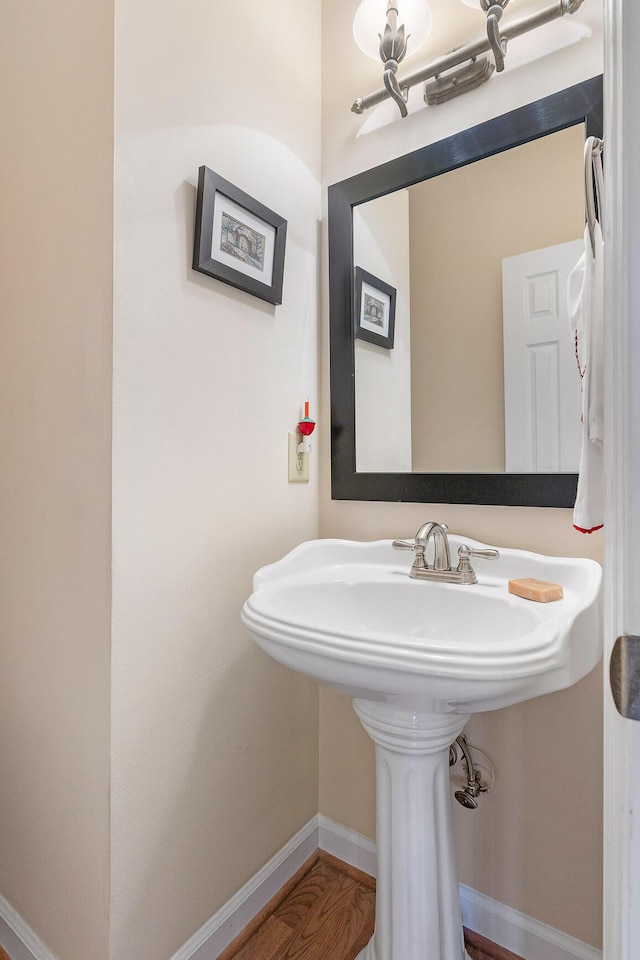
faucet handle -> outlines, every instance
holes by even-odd
[[[474,549],[463,543],[458,550],[459,563],[457,569],[459,573],[467,575],[474,578],[469,582],[476,582],[476,578],[470,563],[470,558],[475,557],[487,559],[499,559],[499,551],[493,548],[481,549]]]
[[[417,570],[427,569],[427,563],[425,557],[425,543],[417,538],[412,541],[394,540],[392,543],[393,548],[400,550],[407,550],[415,552],[416,555],[412,567],[412,573]]]
[[[477,583],[477,577],[470,563],[470,557],[477,557],[487,559],[499,559],[499,551],[493,548],[481,549],[474,549],[463,543],[458,549],[459,563],[457,569],[462,578],[461,582],[468,584],[472,584]]]
[[[416,545],[415,541],[394,540],[392,543],[392,548],[400,550],[415,550]]]
[[[458,549],[458,554],[461,560],[471,557],[477,557],[487,559],[499,559],[500,555],[498,550],[493,548],[481,549],[475,549],[471,548],[467,545],[463,545]]]

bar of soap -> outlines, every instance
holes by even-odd
[[[563,598],[563,589],[560,585],[550,582],[544,581],[534,578],[521,578],[508,581],[508,588],[510,593],[528,600],[545,603]]]

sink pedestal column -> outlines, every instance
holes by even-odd
[[[355,960],[469,960],[464,945],[452,824],[449,778],[449,746],[461,732],[468,720],[467,716],[426,714],[385,703],[354,699],[354,709],[376,747],[377,811],[377,878],[375,931],[372,939]]]

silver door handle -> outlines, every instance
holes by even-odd
[[[624,635],[617,638],[612,651],[609,670],[611,689],[616,708],[623,718],[639,721],[640,717],[640,637],[631,635]]]

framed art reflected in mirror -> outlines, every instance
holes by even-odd
[[[394,343],[396,296],[396,289],[388,284],[359,267],[355,267],[355,302],[354,333],[355,337],[389,350],[393,349]]]

